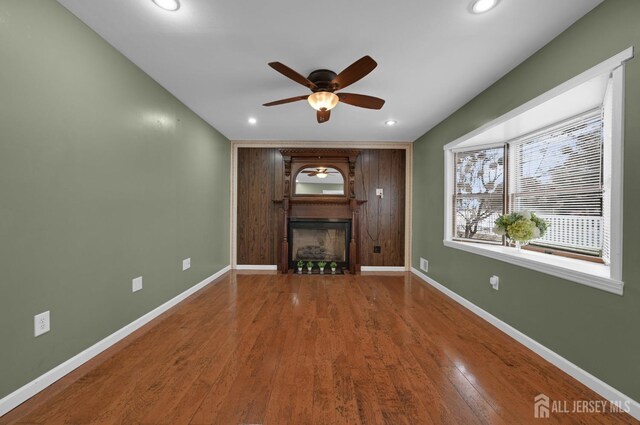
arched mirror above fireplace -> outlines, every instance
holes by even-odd
[[[294,194],[300,196],[345,196],[345,180],[343,175],[338,169],[321,165],[317,166],[314,165],[305,167],[299,171],[295,177]]]

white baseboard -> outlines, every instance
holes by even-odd
[[[611,402],[622,403],[623,408],[627,403],[630,408],[629,414],[640,421],[640,403],[634,400],[588,372],[541,344],[489,313],[416,269],[412,267],[411,272],[430,285],[443,293],[514,339],[580,382]]]
[[[406,271],[405,267],[403,266],[361,266],[361,271],[364,272],[402,272]]]
[[[0,416],[4,415],[19,405],[102,352],[129,335],[163,313],[198,291],[231,269],[230,265],[226,267],[151,311],[127,325],[71,358],[6,396],[0,400]]]
[[[270,271],[277,270],[277,265],[236,265],[233,269],[240,270],[268,270]]]

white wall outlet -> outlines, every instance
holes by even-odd
[[[142,289],[143,285],[143,277],[141,276],[132,280],[132,292],[136,292]]]
[[[182,271],[188,270],[191,266],[191,258],[187,258],[182,261]]]
[[[45,311],[45,312],[38,314],[34,316],[34,336],[37,337],[41,335],[50,331],[50,311]]]
[[[376,191],[376,196],[380,196],[378,197],[383,198],[383,189],[381,188],[377,188]]]
[[[490,284],[495,291],[499,290],[499,277],[494,275],[495,276],[491,276],[489,280]]]
[[[424,259],[425,258],[420,258],[420,269],[424,271],[424,272],[428,272],[428,260]]]

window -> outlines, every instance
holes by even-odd
[[[504,165],[505,147],[499,147],[473,151],[459,152],[455,154],[455,237],[462,239],[474,239],[479,241],[496,242],[501,242],[503,238],[493,233],[493,221],[504,212]]]
[[[622,295],[622,158],[624,71],[623,63],[634,55],[631,48],[545,94],[445,146],[445,245],[509,262]],[[538,252],[520,252],[506,245],[505,240],[493,232],[495,220],[503,213],[532,210],[548,222],[549,228],[545,236],[532,241]]]
[[[550,224],[548,231],[542,238],[534,240],[533,244],[563,251],[573,252],[600,258],[603,254],[603,212],[603,157],[604,145],[602,108],[545,129],[508,142],[501,146],[455,153],[455,196],[454,239],[504,243],[503,238],[493,232],[494,222],[501,214],[517,211],[533,211]],[[509,179],[505,188],[505,153],[509,151]],[[504,193],[508,193],[509,202],[505,205]]]
[[[509,144],[512,152],[512,184],[509,189],[510,211],[534,211],[550,225],[544,237],[534,240],[534,244],[601,257],[603,245],[603,186],[602,182],[603,164],[603,137],[602,110],[600,109],[540,133]]]

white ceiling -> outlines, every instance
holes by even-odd
[[[168,12],[158,8],[151,0],[58,0],[117,49],[228,138],[232,140],[387,141],[413,141],[474,97],[551,40],[603,0],[502,0],[496,9],[481,15],[469,13],[470,0],[407,0],[400,2],[376,0],[329,0],[322,2],[303,0],[236,0],[224,1],[202,0],[182,0],[178,12]],[[265,102],[308,93],[308,89],[290,80],[268,67],[267,62],[279,61],[306,76],[314,69],[327,68],[338,72],[367,53],[378,62],[378,67],[365,78],[349,87],[346,91],[381,97],[387,102],[380,112],[338,103],[327,123],[318,125],[313,109],[304,101],[269,108],[261,106]],[[388,119],[398,120],[397,126],[388,127],[383,124]],[[246,120],[254,116],[259,122],[252,126]]]

